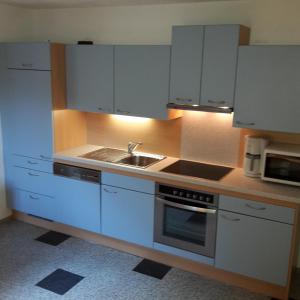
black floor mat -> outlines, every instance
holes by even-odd
[[[64,270],[62,269],[58,269],[52,273],[35,285],[45,289],[60,295],[64,295],[67,292],[83,279],[84,277]]]

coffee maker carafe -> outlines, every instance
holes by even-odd
[[[243,167],[245,176],[256,177],[260,177],[261,173],[261,159],[264,149],[267,145],[268,144],[268,140],[264,138],[260,137],[250,136],[245,136],[245,153]]]

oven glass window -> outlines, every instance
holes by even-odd
[[[200,245],[205,246],[206,233],[207,227],[207,214],[204,213],[194,212],[165,205],[164,208],[164,222],[163,235]]]
[[[269,154],[266,159],[265,173],[265,177],[267,177],[284,180],[298,182],[300,182],[300,158],[294,157],[284,156],[272,154]]]

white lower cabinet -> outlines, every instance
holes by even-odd
[[[291,245],[293,225],[278,222],[246,215],[219,210],[218,218],[217,239],[216,248],[215,267],[261,280],[283,286],[287,285],[287,279]]]
[[[153,247],[154,210],[154,195],[112,186],[102,185],[101,192],[101,198],[102,202],[101,210],[102,232],[105,235],[130,242],[148,247]],[[142,184],[145,180],[140,180]],[[113,181],[117,184],[119,181]],[[137,179],[132,178],[135,182]]]

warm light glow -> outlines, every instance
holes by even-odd
[[[191,105],[194,107],[198,107],[200,105],[195,104]]]
[[[117,115],[111,115],[111,119],[112,118],[116,120],[122,121],[130,123],[145,123],[150,121],[153,120],[149,118],[137,117],[133,116]]]

